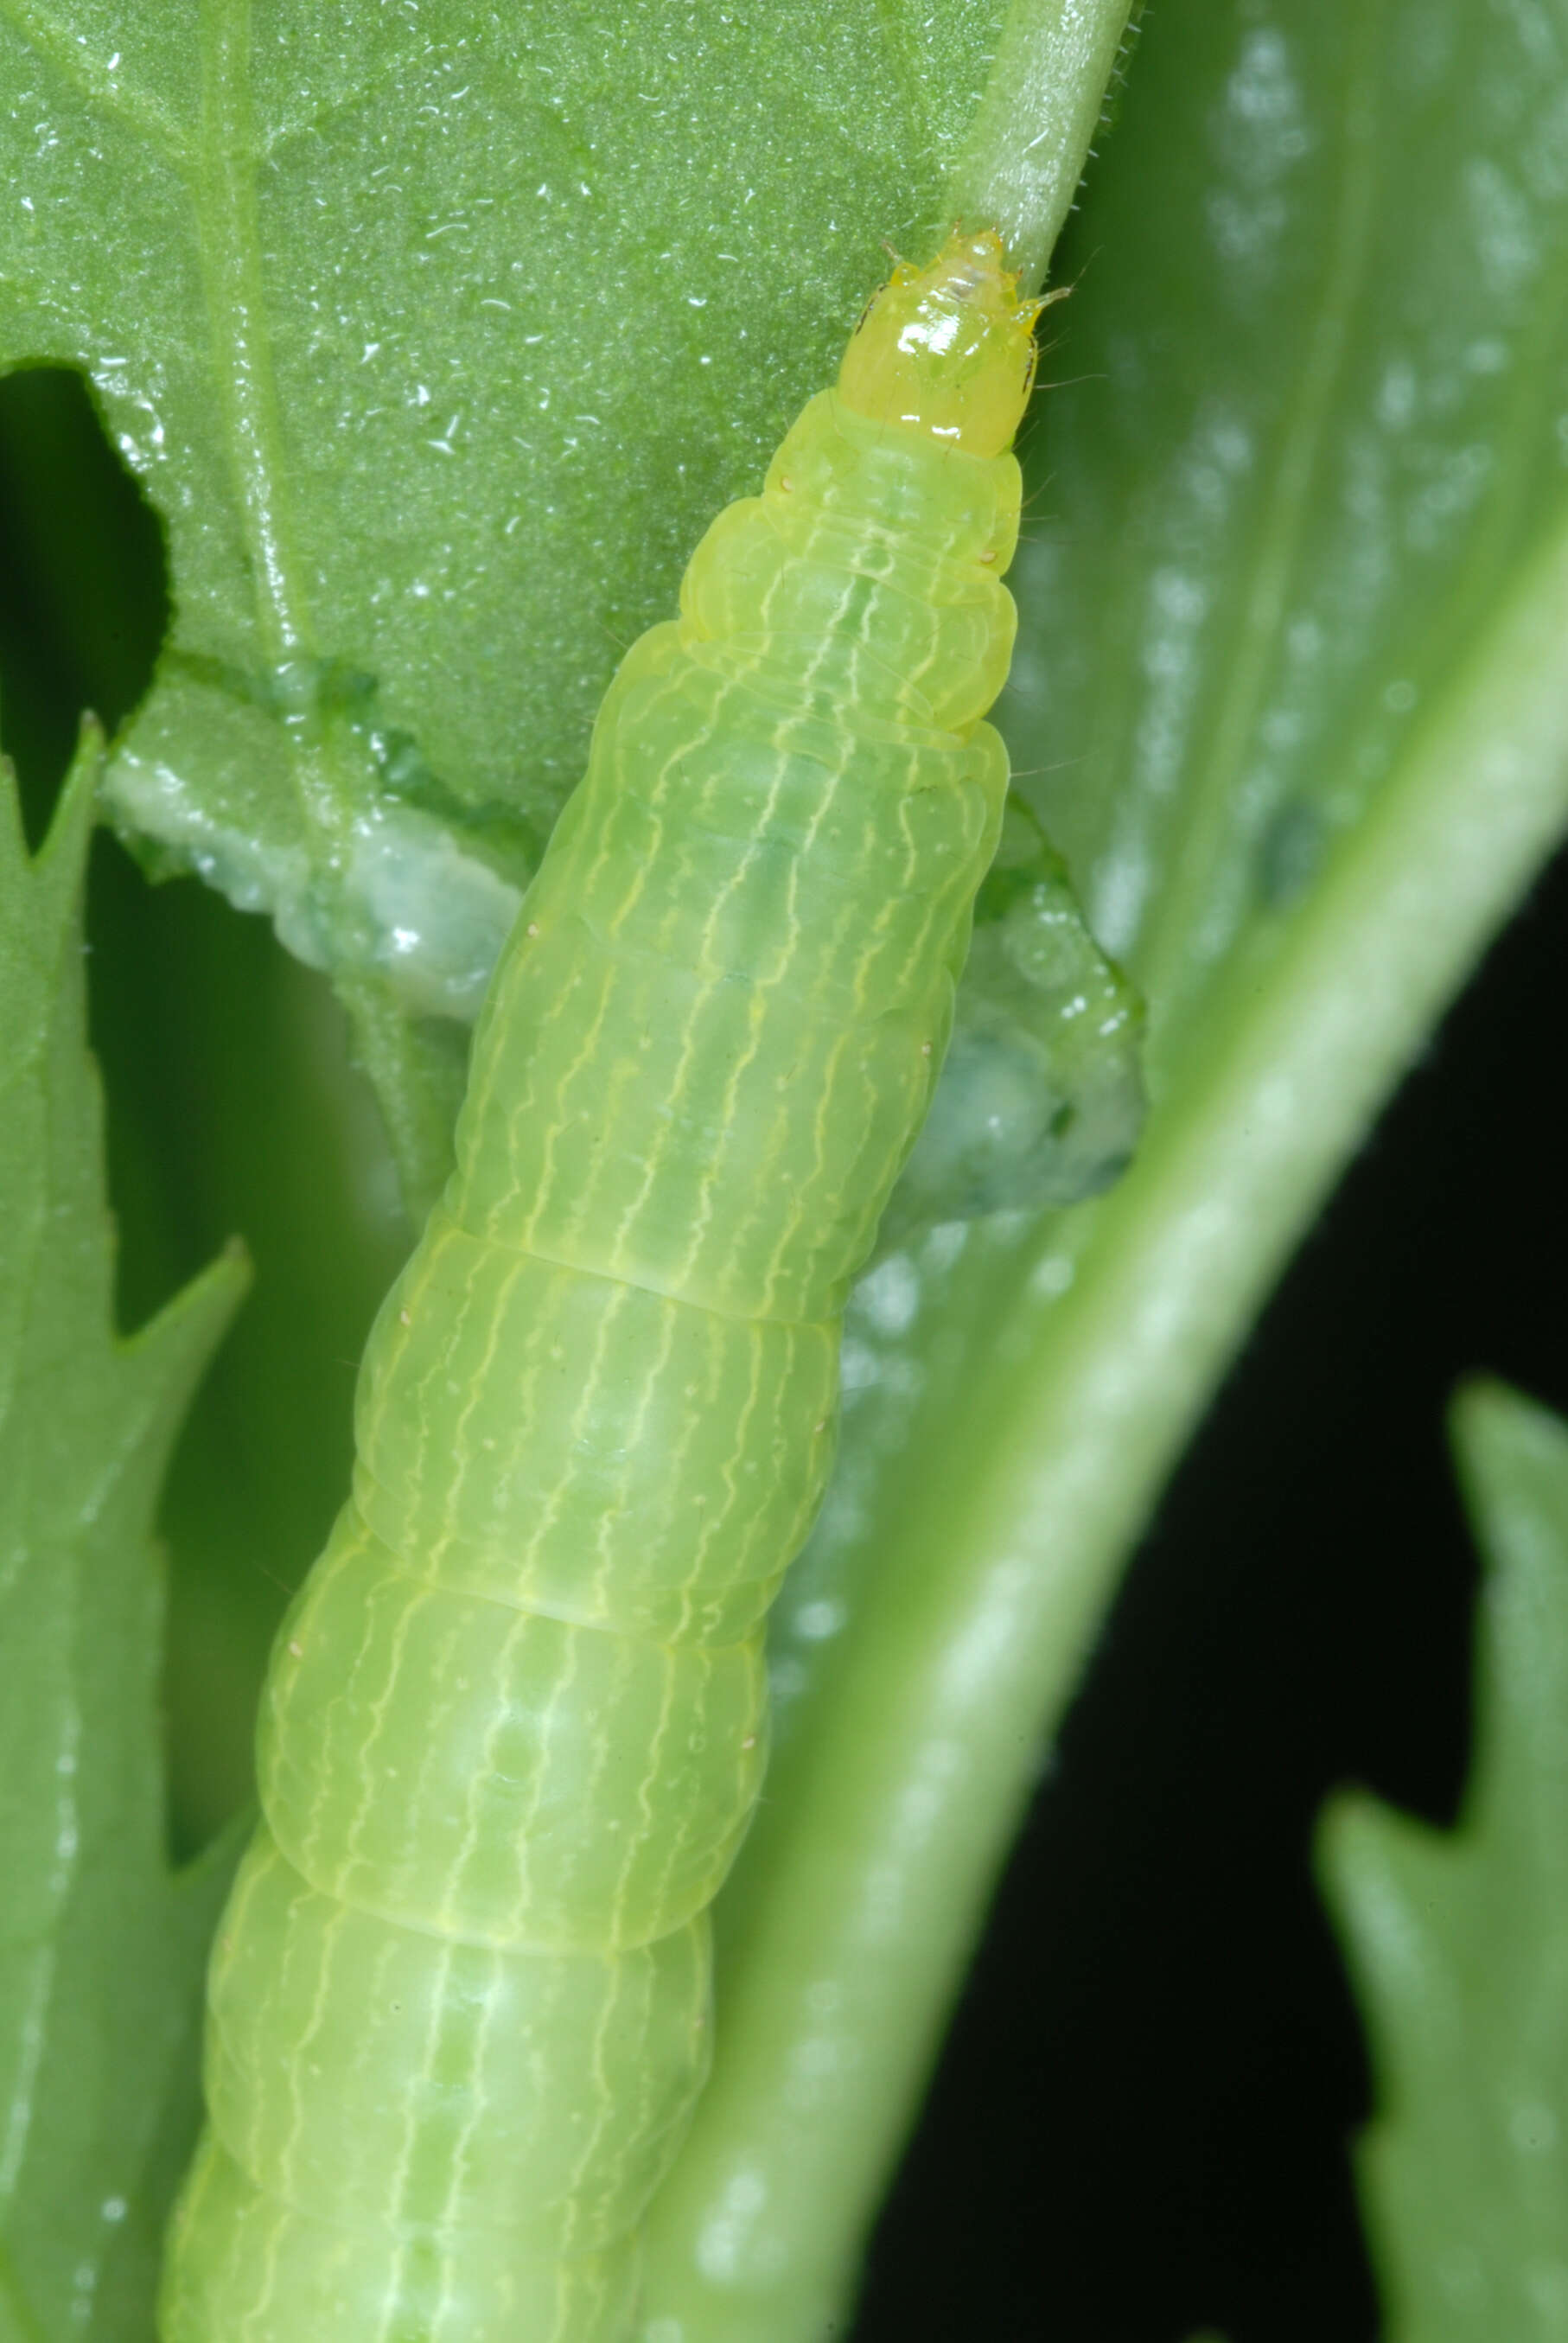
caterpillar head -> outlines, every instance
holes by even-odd
[[[873,419],[906,425],[980,457],[994,457],[1010,447],[1028,399],[1035,366],[1034,325],[1043,301],[1019,297],[1016,275],[1005,268],[1002,239],[993,228],[976,234],[955,230],[932,265],[921,270],[901,262],[869,307],[847,350],[838,388],[846,404]]]

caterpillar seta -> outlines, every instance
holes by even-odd
[[[1033,374],[1033,318],[992,232],[953,236],[931,267],[898,266],[850,340],[837,385],[807,405],[753,497],[719,514],[686,571],[678,620],[653,628],[625,657],[597,721],[588,764],[526,897],[479,1022],[450,1185],[374,1327],[357,1387],[354,1492],[277,1636],[257,1732],[261,1819],[221,1922],[210,1973],[204,2136],[174,2217],[160,2313],[163,2343],[621,2343],[636,2317],[638,2221],[677,2149],[709,2062],[708,1911],[758,1798],[767,1743],[762,1622],[818,1506],[831,1454],[841,1308],[930,1100],[1008,782],[1006,750],[983,719],[1007,675],[1015,620],[1005,586],[1021,502],[1011,444]]]

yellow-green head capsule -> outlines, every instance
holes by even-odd
[[[829,1460],[842,1303],[929,1101],[1008,780],[1002,743],[981,720],[1006,676],[1015,615],[1000,579],[1017,540],[1020,480],[1009,447],[1029,391],[1035,304],[1019,298],[994,234],[953,237],[930,269],[898,268],[851,340],[838,386],[807,406],[756,497],[720,514],[686,573],[678,617],[633,646],[605,699],[588,766],[525,901],[480,1022],[449,1189],[380,1315],[359,1378],[354,1493],[278,1636],[258,1741],[262,1822],[222,1921],[210,1978],[206,2132],[175,2218],[161,2318],[164,2343],[618,2343],[635,2318],[638,2224],[678,2147],[709,2059],[707,1914],[758,1797],[766,1742],[762,1619],[818,1505]]]

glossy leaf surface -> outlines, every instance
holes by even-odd
[[[1131,1540],[1260,1299],[1384,1094],[1563,826],[1562,644],[1568,637],[1563,488],[1564,63],[1562,11],[1547,6],[1207,1],[1150,24],[1058,272],[1073,277],[1030,446],[1034,519],[1017,577],[1026,610],[1010,729],[1019,775],[1084,889],[1102,942],[1129,961],[1151,1005],[1155,1103],[1139,1165],[1105,1202],[1062,1221],[1006,1224],[883,1264],[856,1305],[855,1391],[837,1488],[780,1636],[784,1758],[732,1905],[729,2006],[710,2132],[669,2210],[673,2290],[661,2331],[784,2336],[826,2262],[836,2298],[919,2083],[1009,1831]],[[640,506],[558,543],[542,568],[558,681],[497,676],[532,657],[510,606],[461,646],[461,675],[484,676],[450,737],[466,738],[496,691],[497,764],[533,755],[518,694],[584,709],[596,612],[564,643],[554,618],[602,556],[610,622],[645,528],[668,579],[684,548],[661,500],[698,464],[711,498],[746,471],[739,443],[708,435],[683,266],[708,252],[701,173],[691,170],[677,233],[594,243],[595,287],[667,270],[658,335],[687,371],[650,380],[639,348],[621,379],[666,469]],[[799,110],[786,180],[818,193],[778,228],[764,378],[833,343],[810,273],[862,231],[870,270],[887,217],[849,219],[809,146],[838,154],[849,81],[830,120]],[[851,1874],[879,1849],[893,1953],[834,1936],[844,1876],[809,1859],[836,1839]],[[613,476],[559,443],[529,518]],[[250,1073],[206,1045],[213,1100],[261,1117]],[[585,60],[576,101],[634,115],[645,99]],[[375,495],[351,429],[310,447],[313,485],[338,459]],[[357,701],[341,668],[307,672],[306,716]],[[247,1388],[272,1407],[290,1361],[282,1321]],[[708,182],[742,188],[749,116],[731,104],[731,142]],[[488,561],[515,505],[498,466],[477,542]],[[750,2280],[783,2255],[785,2311],[768,2328]],[[383,714],[387,673],[354,642],[320,650],[376,679]],[[270,1141],[311,1178],[314,1141],[280,1126]],[[323,1422],[288,1451],[288,1470],[342,1433]],[[751,25],[744,55],[753,100],[769,32]],[[887,99],[882,50],[868,38],[854,59]],[[684,104],[695,122],[706,61],[688,55]],[[590,264],[578,256],[558,289],[586,304]],[[738,86],[714,41],[715,109]],[[577,343],[563,337],[561,389],[580,386]],[[355,1209],[333,1192],[321,1216],[350,1230]],[[373,755],[363,721],[343,753]]]
[[[225,1865],[214,1858],[176,1878],[166,1857],[156,1698],[163,1581],[149,1534],[160,1478],[191,1390],[245,1283],[239,1261],[223,1260],[129,1342],[113,1334],[113,1241],[102,1198],[97,1079],[84,1049],[79,894],[95,759],[85,754],[49,841],[33,863],[25,854],[8,775],[0,804],[0,996],[6,1005],[0,1131],[0,2331],[23,2338],[118,2338],[146,2329],[164,2210],[194,2126],[196,2043],[192,2009]]]
[[[1453,1422],[1459,1464],[1485,1567],[1477,1632],[1475,1752],[1458,1831],[1442,1833],[1367,1797],[1342,1798],[1324,1815],[1320,1859],[1372,2038],[1376,2115],[1360,2147],[1361,2180],[1384,2285],[1389,2343],[1474,2343],[1504,2334],[1528,2343],[1560,2332],[1568,2289],[1563,2156],[1568,2152],[1568,1426],[1502,1386],[1477,1386],[1462,1399]]]
[[[1069,860],[1101,941],[1126,965],[1149,1002],[1151,1111],[1133,1169],[1104,1202],[884,1263],[862,1295],[865,1386],[852,1396],[839,1482],[779,1622],[787,1743],[729,1897],[729,1998],[717,2077],[664,2207],[660,2343],[813,2336],[843,2289],[876,2189],[859,2180],[867,2153],[890,2159],[982,1913],[1000,1850],[1051,1736],[1122,1558],[1270,1282],[1430,1025],[1568,817],[1568,454],[1558,422],[1568,397],[1568,34],[1559,10],[1219,1],[1145,25],[1115,123],[1053,269],[1079,287],[1053,327],[1025,459],[1035,489],[1017,574],[1023,620],[1005,719],[1019,782]]]

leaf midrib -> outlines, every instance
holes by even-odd
[[[201,25],[202,96],[200,148],[195,180],[197,237],[211,331],[215,376],[227,432],[228,454],[252,565],[253,595],[262,649],[274,666],[307,651],[310,640],[308,608],[290,538],[276,383],[266,322],[250,87],[250,0],[204,0]]]
[[[1224,919],[1229,906],[1213,887],[1213,874],[1225,867],[1224,843],[1233,829],[1241,770],[1264,704],[1312,510],[1312,491],[1349,347],[1352,316],[1370,262],[1379,175],[1376,112],[1384,0],[1372,0],[1360,19],[1348,73],[1338,196],[1302,373],[1288,407],[1265,504],[1266,516],[1251,574],[1244,581],[1235,642],[1222,698],[1194,741],[1180,846],[1161,886],[1160,906],[1137,956],[1141,980],[1156,1024],[1189,1023],[1193,1011],[1194,954],[1201,966],[1218,966],[1218,958],[1202,949],[1203,919]]]
[[[319,655],[303,563],[297,546],[286,449],[267,317],[257,180],[262,163],[252,106],[252,0],[202,0],[201,37],[201,141],[189,182],[209,328],[215,390],[246,555],[258,651],[269,668]],[[307,727],[281,727],[287,763],[317,868],[337,867],[348,848],[357,793],[327,741]]]

